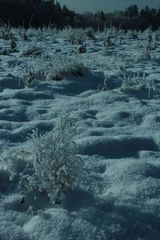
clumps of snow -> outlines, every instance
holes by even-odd
[[[43,192],[40,192],[35,190],[33,191],[23,193],[9,194],[11,195],[7,197],[3,200],[2,207],[6,210],[15,211],[18,213],[22,213],[26,212],[30,217],[35,214],[37,214],[38,211],[42,211],[47,208],[52,206],[49,203],[49,199],[48,195]]]
[[[10,177],[9,177],[11,181],[15,178],[16,175],[25,171],[27,166],[30,164],[31,164],[29,160],[30,158],[30,153],[22,149],[21,152],[18,148],[15,148],[11,149],[7,149],[7,150],[2,152],[1,157],[2,162],[4,166],[6,165],[9,172]]]
[[[124,183],[127,181],[129,185],[130,184],[134,181],[141,181],[148,178],[151,179],[151,178],[155,179],[155,180],[160,178],[160,168],[149,161],[145,160],[146,159],[140,161],[132,159],[128,160],[127,162],[127,160],[121,161],[121,162],[117,160],[117,162],[116,162],[111,166],[106,167],[106,172],[103,174],[108,177],[109,177],[110,181],[114,181],[117,185],[119,181],[120,181]],[[119,171],[120,172],[116,174],[116,164],[118,167]]]
[[[30,221],[25,224],[23,228],[25,232],[29,234],[29,236],[33,239],[38,237],[39,240],[41,240],[45,238],[47,240],[52,240],[53,238],[57,240],[63,239],[67,237],[67,238],[72,240],[77,239],[77,240],[86,239],[91,240],[95,238],[98,239],[104,239],[103,235],[100,230],[98,232],[98,228],[91,223],[80,218],[75,218],[74,214],[70,214],[68,211],[60,209],[48,209],[43,213],[38,216],[33,217]]]
[[[1,49],[0,47],[0,55],[10,55],[10,51],[8,49],[4,48]]]
[[[156,144],[152,138],[146,137],[123,136],[113,137],[106,137],[102,136],[102,137],[95,136],[93,137],[87,137],[77,140],[80,150],[81,153],[91,155],[98,154],[104,156],[108,158],[117,158],[125,157],[134,156],[141,150],[158,150],[158,148]]]
[[[0,224],[0,239],[6,240],[10,239],[11,240],[30,240],[29,235],[25,233],[21,227],[16,225],[9,221],[6,221],[2,220]]]
[[[26,202],[24,196],[25,195],[19,194],[11,194],[6,198],[5,198],[2,204],[2,207],[6,210],[12,210],[20,212],[24,212],[28,210],[28,205],[27,207]]]

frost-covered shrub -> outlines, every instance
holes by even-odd
[[[58,117],[57,124],[52,132],[45,136],[40,135],[37,130],[33,131],[33,132],[29,138],[31,142],[27,148],[16,148],[11,150],[5,151],[1,155],[1,163],[4,167],[10,174],[10,180],[14,182],[17,186],[18,191],[25,197],[26,196],[33,195],[35,192],[35,197],[38,196],[37,192],[43,193],[48,196],[49,200],[53,203],[60,204],[63,202],[66,192],[81,184],[80,183],[83,170],[81,159],[77,155],[76,150],[76,144],[74,140],[74,135],[75,131],[72,122],[67,113],[64,113]]]
[[[149,45],[145,43],[144,44],[138,47],[138,51],[136,55],[136,61],[147,60],[151,58],[151,50]]]
[[[147,75],[144,71],[144,73],[134,73],[125,71],[123,76],[122,79],[122,85],[120,89],[121,92],[128,94],[135,95],[138,97],[147,98],[151,98],[151,96],[154,92],[155,90],[155,86],[153,81],[150,81],[146,79]]]
[[[117,33],[118,30],[114,27],[113,26],[108,28],[108,27],[105,26],[104,31],[105,36],[110,36],[111,38],[115,38],[116,37],[118,32]]]
[[[158,43],[156,38],[156,34],[151,31],[147,30],[149,31],[145,32],[140,36],[141,42],[138,42],[137,40],[137,52],[135,56],[137,61],[144,60],[148,60],[154,57],[156,50],[158,46]]]
[[[22,73],[21,74],[21,78],[27,87],[28,86],[34,81],[37,80],[45,80],[46,76],[46,72],[45,74],[43,67],[42,69],[40,65],[35,65],[33,66],[32,66],[24,68]]]
[[[155,50],[156,49],[158,45],[156,41],[157,41],[156,38],[155,34],[152,33],[151,35],[151,33],[147,35],[145,41],[145,43],[146,47],[150,49],[151,50]]]
[[[89,39],[96,40],[95,33],[95,32],[93,28],[90,28],[86,29],[86,34]]]
[[[75,55],[69,57],[69,56],[58,55],[51,59],[47,62],[46,63],[46,70],[48,67],[47,76],[47,80],[57,80],[57,77],[61,79],[62,79],[66,76],[83,76],[88,71],[87,69],[82,62],[77,56],[73,56]]]
[[[60,116],[57,122],[57,124],[52,133],[47,137],[43,137],[38,135],[37,131],[33,132],[31,140],[32,140],[32,144],[33,166],[34,171],[33,175],[28,178],[29,182],[29,186],[32,188],[38,188],[39,191],[43,191],[47,192],[49,197],[53,202],[60,203],[63,201],[64,197],[66,191],[73,188],[79,181],[78,177],[78,173],[81,169],[81,164],[80,160],[76,155],[76,146],[73,140],[74,134],[73,127],[71,126],[71,122],[67,114],[63,114],[65,115]]]
[[[30,138],[31,142],[31,146],[24,151],[23,149],[19,150],[14,148],[14,150],[4,154],[2,158],[4,163],[6,164],[7,168],[10,173],[10,180],[13,181],[14,180],[18,187],[20,193],[27,197],[30,193],[32,194],[37,191],[48,195],[49,198],[52,203],[60,204],[64,201],[65,194],[68,190],[72,190],[74,187],[79,185],[81,180],[80,174],[82,169],[81,160],[76,154],[76,145],[74,141],[74,128],[70,119],[67,113],[62,114],[64,115],[59,116],[57,123],[54,129],[51,133],[46,136],[41,136],[37,130],[32,133]]]
[[[59,54],[56,55],[51,57],[46,57],[44,56],[39,59],[34,59],[31,66],[24,66],[20,76],[22,80],[26,83],[27,86],[35,80],[44,80],[51,81],[53,80],[58,81],[63,79],[64,77],[69,76],[82,76],[89,72],[86,66],[79,60],[77,56],[66,56]]]
[[[128,30],[126,36],[128,39],[138,39],[138,34],[139,34],[136,30],[132,31],[134,30]]]
[[[107,38],[103,40],[105,41],[103,42],[105,47],[113,47],[114,45],[114,44],[110,36],[107,36]]]
[[[71,44],[76,44],[80,45],[84,43],[84,42],[87,38],[84,32],[84,30],[79,28],[80,29],[66,28],[60,33],[61,35],[61,36],[68,40]]]

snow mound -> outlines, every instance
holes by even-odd
[[[115,137],[97,137],[93,136],[95,137],[88,137],[80,139],[77,141],[79,145],[80,151],[81,153],[91,155],[97,154],[102,155],[109,158],[118,158],[125,157],[134,156],[141,150],[146,150],[150,151],[151,150],[155,151],[158,150],[156,144],[152,138],[146,137],[123,136]]]

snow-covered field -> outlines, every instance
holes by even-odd
[[[1,158],[0,169],[0,240],[160,240],[160,94],[160,32],[154,32],[150,30],[140,33],[130,31],[126,33],[122,30],[108,29],[104,32],[97,32],[67,29],[60,31],[53,29],[44,29],[40,30],[28,29],[26,37],[23,29],[10,29],[11,35],[8,40],[6,29],[0,29],[0,138]],[[72,123],[74,130],[73,138],[76,149],[75,161],[71,162],[74,170],[75,163],[75,174],[79,176],[78,181],[72,189],[65,192],[65,199],[58,204],[51,201],[45,188],[40,192],[35,188],[26,191],[22,182],[30,177],[31,172],[26,170],[28,165],[33,165],[33,158],[36,148],[33,144],[33,131],[41,134],[41,147],[47,152],[49,138],[60,133],[67,143],[67,128],[71,125],[67,123],[62,129],[57,127],[60,119],[65,123],[64,115]],[[70,174],[74,174],[72,170]]]

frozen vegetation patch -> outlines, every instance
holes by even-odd
[[[82,162],[80,158],[76,154],[76,145],[74,141],[74,133],[71,121],[67,113],[63,113],[63,115],[58,118],[57,123],[52,133],[51,133],[46,137],[42,136],[35,130],[31,135],[31,145],[30,149],[22,150],[14,149],[14,151],[7,154],[4,152],[1,158],[3,164],[8,166],[8,171],[10,171],[10,181],[18,181],[18,187],[20,192],[24,195],[24,199],[35,192],[36,197],[38,198],[38,191],[43,195],[48,196],[48,201],[57,204],[62,204],[64,200],[67,191],[71,191],[74,187],[80,185],[81,179],[81,175],[83,171]],[[2,176],[1,187],[3,191],[4,186],[4,182],[3,178],[6,179],[2,171]]]
[[[26,84],[27,85],[28,85],[34,81],[37,80],[46,81],[44,80],[51,81],[60,81],[64,79],[65,77],[70,76],[80,77],[84,76],[90,72],[80,59],[76,56],[69,56],[58,54],[54,56],[48,56],[48,57],[44,55],[37,60],[33,60],[32,65],[26,66],[23,67],[22,75],[21,77]]]

